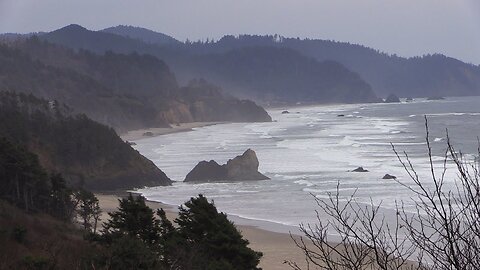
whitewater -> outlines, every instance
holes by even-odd
[[[395,175],[400,182],[412,183],[392,149],[392,143],[398,152],[406,152],[422,180],[428,184],[431,178],[425,138],[426,134],[424,115],[428,118],[434,165],[441,171],[446,147],[447,128],[452,142],[457,150],[461,150],[467,160],[473,161],[478,153],[477,137],[480,133],[480,97],[464,97],[433,101],[421,99],[409,102],[386,104],[365,104],[329,105],[277,108],[268,110],[274,121],[267,123],[232,123],[196,128],[192,131],[136,140],[135,148],[159,167],[175,182],[172,186],[138,189],[147,199],[177,206],[194,196],[202,193],[214,201],[219,210],[242,218],[296,227],[301,223],[311,223],[316,221],[314,196],[325,200],[329,193],[334,193],[339,184],[340,198],[345,199],[354,192],[358,202],[380,204],[385,211],[394,211],[397,202],[404,201],[407,209],[414,207],[411,201],[412,193],[395,181],[381,179],[386,174]],[[272,180],[223,183],[186,184],[182,182],[187,174],[199,161],[212,159],[221,164],[242,153],[249,148],[255,150],[260,163],[260,171]],[[457,176],[452,164],[447,164],[447,185],[452,185]],[[351,171],[360,166],[369,171],[362,173]],[[290,113],[282,113],[285,109]]]

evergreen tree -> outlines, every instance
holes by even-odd
[[[81,218],[82,224],[85,230],[94,234],[95,235],[98,222],[100,218],[101,211],[98,200],[93,193],[85,190],[80,190],[75,193],[75,197],[77,201],[78,206],[77,215]]]
[[[105,267],[105,269],[128,270],[134,269],[143,270],[165,269],[160,266],[157,253],[153,252],[142,240],[128,235],[124,235],[119,238],[114,240],[107,250],[106,256],[100,259],[100,265]]]
[[[134,196],[130,195],[126,198],[119,200],[119,207],[117,211],[109,214],[111,219],[103,225],[103,235],[107,242],[120,238],[125,235],[140,239],[142,241],[148,246],[154,248],[158,247],[158,245],[160,238],[160,229],[159,222],[154,215],[154,211],[145,204],[145,198],[141,196]]]
[[[139,196],[134,197],[130,194],[127,198],[119,200],[120,205],[117,211],[109,214],[111,219],[104,225],[102,243],[106,248],[106,253],[102,259],[111,263],[111,267],[118,264],[119,269],[142,269],[217,270],[246,270],[259,269],[258,264],[262,254],[254,251],[248,247],[249,242],[245,240],[232,222],[228,220],[226,214],[218,212],[213,202],[209,202],[203,195],[190,199],[180,210],[178,218],[174,221],[176,226],[168,219],[163,209],[156,210],[157,218],[154,214],[154,211],[147,206],[143,197]]]
[[[170,241],[167,241],[168,245],[167,250],[173,250],[176,254],[167,254],[171,261],[175,261],[183,264],[181,269],[236,269],[240,270],[249,269],[260,269],[257,266],[262,255],[260,252],[256,252],[248,247],[249,241],[245,240],[232,222],[228,220],[226,214],[218,212],[213,202],[209,202],[202,194],[185,203],[185,207],[180,208],[179,216],[175,221],[178,225],[177,236],[170,236]]]

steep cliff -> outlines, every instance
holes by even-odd
[[[3,46],[5,62],[10,61],[19,68],[0,70],[0,76],[5,73],[3,84],[9,86],[9,90],[34,94],[49,99],[56,99],[100,122],[114,127],[120,131],[137,128],[166,126],[170,123],[201,121],[226,121],[245,122],[270,121],[270,118],[263,108],[250,101],[245,101],[223,94],[220,88],[201,80],[182,88],[178,86],[175,76],[164,62],[152,56],[134,53],[127,55],[108,52],[103,55],[98,55],[85,51],[75,51],[45,42],[34,37],[15,44],[15,50]],[[16,82],[26,76],[25,81],[30,83],[27,85]],[[61,80],[63,85],[51,84],[52,80]],[[24,64],[19,65],[17,58],[22,58]],[[33,65],[37,65],[37,69],[28,69]],[[14,81],[10,80],[14,75],[18,80]],[[0,77],[0,87],[3,82]]]
[[[85,116],[72,114],[70,109],[55,101],[46,101],[33,96],[8,92],[0,92],[0,137],[4,137],[11,141],[25,146],[32,152],[38,155],[40,162],[45,169],[61,172],[72,185],[79,186],[94,190],[113,190],[147,186],[170,185],[170,179],[150,161],[141,155],[118,137],[114,130],[91,120]]]

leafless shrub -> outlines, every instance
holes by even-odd
[[[305,255],[306,269],[326,269],[330,270],[349,269],[412,269],[469,270],[480,269],[480,188],[478,162],[468,162],[462,153],[455,150],[447,133],[447,145],[440,173],[435,169],[429,135],[428,122],[425,117],[426,138],[431,179],[421,179],[406,152],[399,153],[392,144],[393,151],[408,175],[408,181],[395,180],[411,192],[415,210],[413,213],[406,210],[403,201],[397,203],[396,216],[387,221],[385,215],[380,213],[381,205],[374,205],[372,201],[367,206],[358,202],[353,194],[344,203],[339,197],[339,184],[335,193],[330,193],[327,200],[315,199],[318,206],[316,224],[301,224],[300,229],[304,236],[299,239],[292,238]],[[445,183],[448,164],[453,164],[457,173],[457,179],[447,179],[454,182],[453,189]],[[296,262],[286,261],[293,269],[302,269]],[[330,235],[338,235],[340,240],[332,241]],[[321,218],[321,213],[327,216],[327,219]]]

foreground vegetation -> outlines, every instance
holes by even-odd
[[[3,187],[0,191],[0,269],[245,269],[256,269],[262,254],[248,248],[248,243],[224,213],[219,213],[214,204],[201,195],[188,201],[180,210],[178,218],[173,221],[168,220],[163,209],[155,211],[146,206],[144,197],[138,196],[130,196],[119,201],[119,207],[103,225],[101,231],[97,231],[101,211],[96,197],[89,191],[69,188],[61,175],[47,172],[40,164],[36,155],[30,152],[23,147],[12,143],[5,139],[0,139],[0,183]]]

